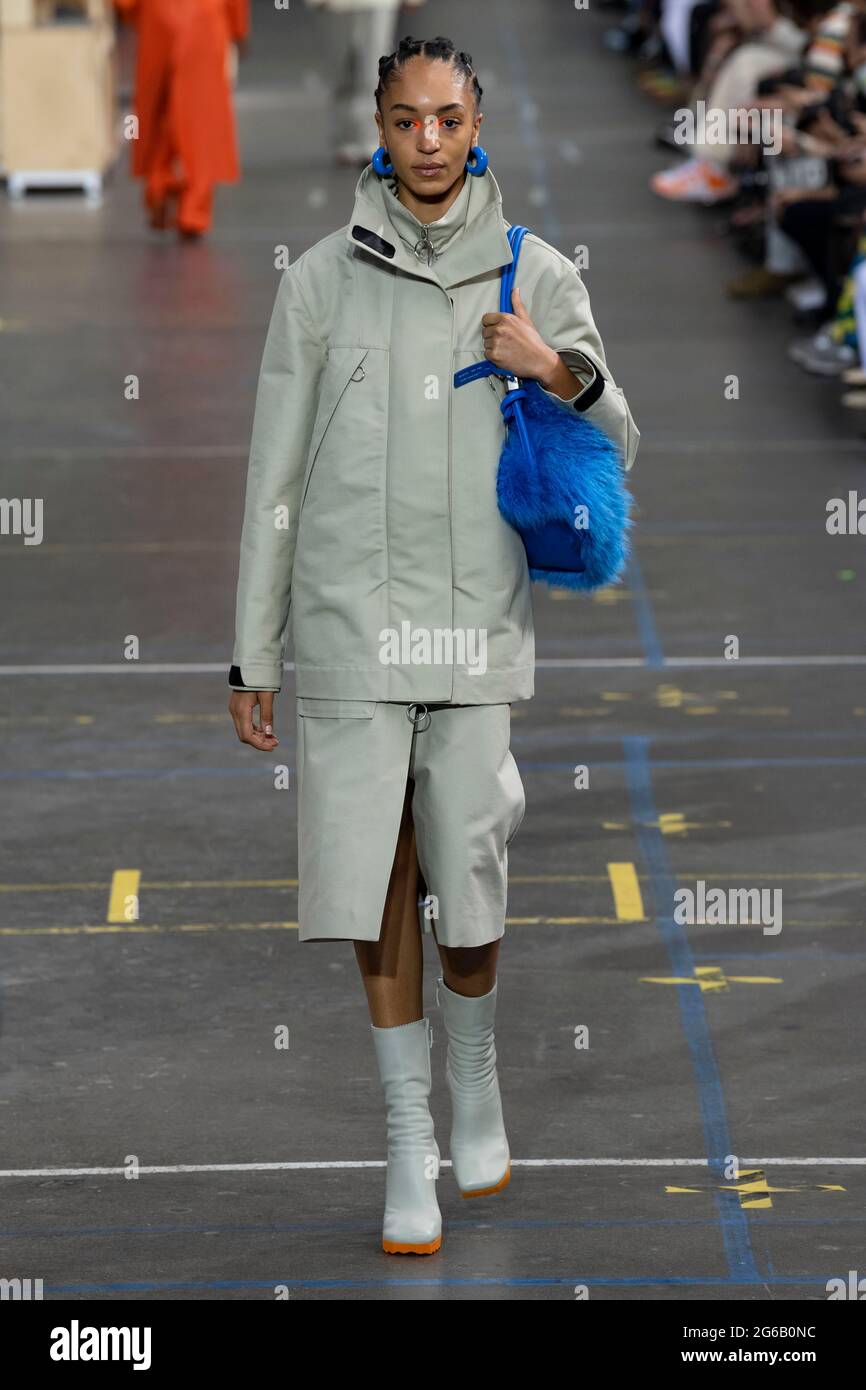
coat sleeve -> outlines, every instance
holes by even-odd
[[[603,344],[592,315],[588,290],[577,268],[557,253],[545,248],[547,254],[545,267],[535,286],[528,311],[544,341],[555,349],[585,388],[568,402],[550,392],[545,393],[565,408],[578,410],[621,448],[625,469],[631,469],[636,457],[640,435],[622,390],[616,383],[607,365]]]
[[[236,603],[236,637],[229,683],[235,688],[279,689],[290,615],[292,570],[296,541],[301,487],[317,409],[319,381],[326,358],[326,346],[318,334],[301,291],[302,262],[298,262],[283,273],[273,309],[259,374],[247,478]]]

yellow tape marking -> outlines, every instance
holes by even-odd
[[[645,919],[644,907],[637,874],[633,862],[621,862],[619,863],[608,863],[607,868],[612,890],[617,919],[621,921],[640,921]]]
[[[141,874],[140,870],[116,870],[112,877],[107,918],[107,923],[123,923],[127,925],[138,920],[138,899]],[[129,908],[133,905],[127,900],[135,898],[134,913],[130,915]]]
[[[621,588],[602,588],[592,593],[592,599],[593,603],[604,606],[614,605],[620,602],[628,601],[632,596],[629,591]]]
[[[767,1209],[772,1207],[772,1193],[797,1193],[811,1191],[841,1192],[846,1190],[843,1186],[827,1184],[802,1184],[791,1187],[771,1187],[764,1173],[761,1169],[741,1171],[732,1185],[723,1184],[711,1185],[694,1185],[683,1187],[670,1185],[665,1187],[666,1193],[681,1194],[690,1194],[715,1191],[735,1192],[738,1196],[741,1209]]]
[[[677,985],[682,984],[697,984],[703,992],[726,989],[729,983],[767,984],[783,982],[781,978],[752,976],[726,976],[722,968],[713,966],[699,966],[695,968],[694,978],[684,977],[641,977],[641,982]]]

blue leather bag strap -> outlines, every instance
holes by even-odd
[[[522,226],[513,226],[506,232],[513,259],[510,264],[502,268],[500,282],[500,296],[499,311],[512,313],[511,299],[518,257],[523,238],[529,229]],[[506,378],[511,374],[486,360],[462,369],[454,374],[453,383],[456,388],[489,375],[496,375]]]
[[[530,467],[534,467],[534,455],[521,405],[526,393],[522,387],[517,386],[505,394],[500,404],[501,412],[510,426],[516,428],[527,463]],[[519,255],[523,240],[529,229],[520,225],[509,228],[507,235],[513,258],[511,263],[503,268],[500,289],[500,312],[514,313],[511,301]]]
[[[510,264],[504,267],[501,274],[500,299],[500,312],[513,313],[511,298],[514,286],[517,265],[522,242],[529,229],[520,225],[509,228],[507,235],[513,258]]]

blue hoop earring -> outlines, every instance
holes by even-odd
[[[470,154],[470,159],[466,161],[465,167],[469,174],[476,176],[480,176],[484,174],[488,167],[489,159],[487,152],[479,145],[471,147]]]
[[[394,172],[393,164],[388,159],[388,152],[381,144],[376,150],[372,157],[372,166],[377,175],[381,177],[391,176]]]

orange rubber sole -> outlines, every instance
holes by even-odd
[[[394,1254],[406,1254],[429,1255],[434,1253],[440,1248],[442,1239],[441,1234],[433,1242],[422,1244],[403,1243],[383,1239],[382,1248],[385,1253]]]
[[[487,1188],[469,1192],[465,1192],[461,1190],[461,1194],[464,1199],[479,1197],[495,1194],[503,1189],[509,1184],[510,1178],[511,1164],[509,1159],[509,1164],[505,1174],[501,1180],[495,1185]]]

